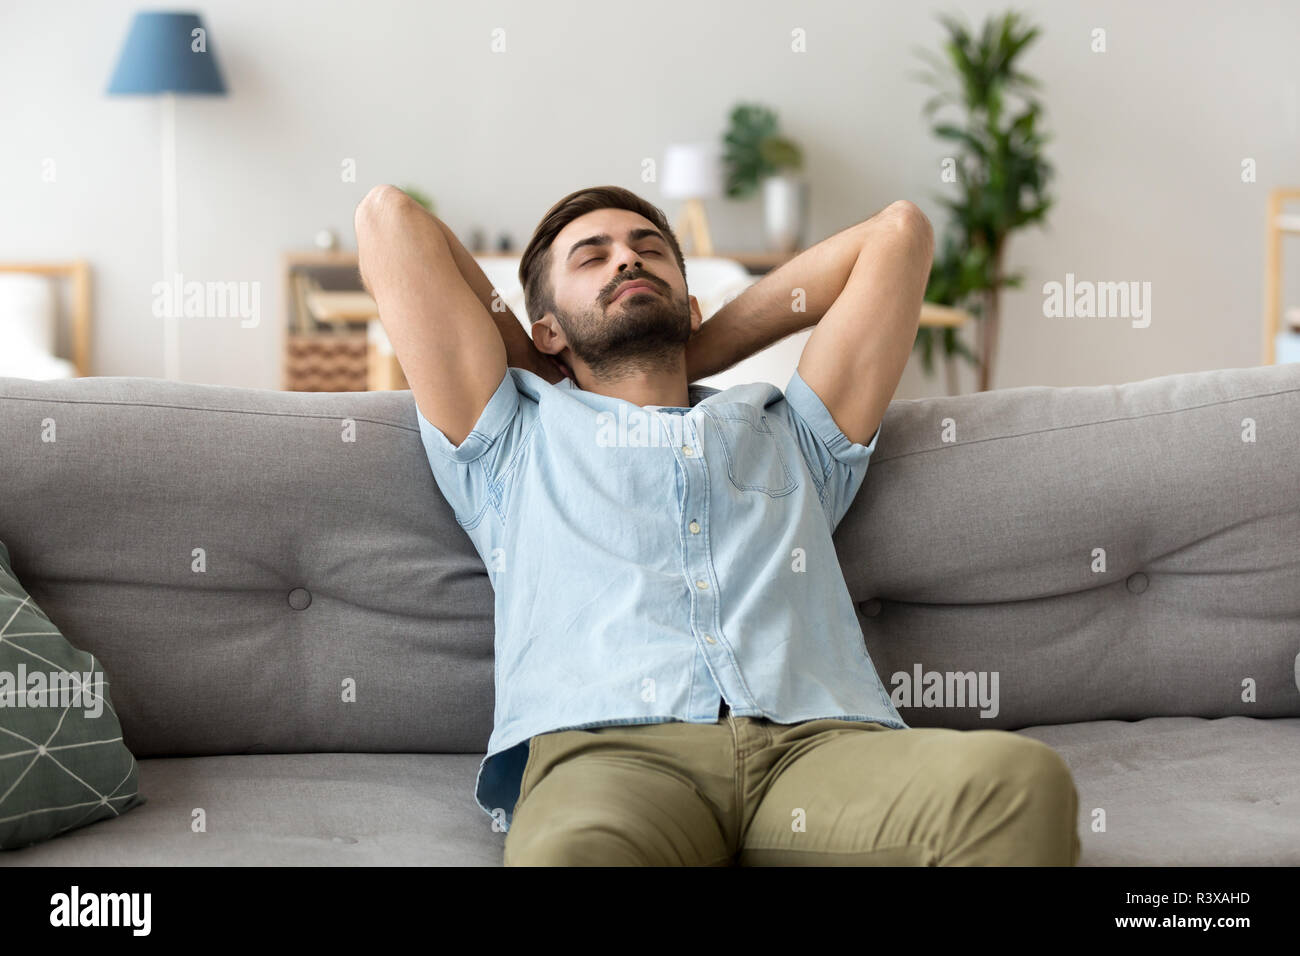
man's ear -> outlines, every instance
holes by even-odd
[[[545,354],[558,355],[568,347],[564,334],[553,314],[548,312],[532,324],[530,331],[536,348]]]
[[[689,300],[691,319],[691,328],[692,332],[697,331],[702,323],[702,313],[697,298],[693,295],[689,295]]]
[[[576,382],[576,378],[569,364],[561,357],[568,349],[567,340],[552,313],[546,313],[530,327],[535,348],[550,358],[563,375]]]

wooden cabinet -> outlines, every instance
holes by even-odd
[[[284,296],[282,315],[286,330],[281,386],[286,390],[313,391],[363,391],[371,388],[371,354],[373,350],[368,332],[370,322],[378,319],[373,300],[362,288],[355,251],[311,251],[286,253],[283,260],[282,285]]]

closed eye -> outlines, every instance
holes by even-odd
[[[638,253],[642,255],[648,255],[652,254],[663,257],[663,253],[658,250],[652,249],[648,249]],[[603,260],[603,256],[596,256],[582,263],[583,267],[592,263]]]

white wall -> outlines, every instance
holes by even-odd
[[[741,100],[770,104],[806,151],[812,187],[812,234],[819,239],[902,197],[914,200],[943,228],[938,162],[945,152],[919,115],[929,90],[909,77],[917,44],[937,49],[944,34],[933,14],[954,5],[840,1],[806,4],[737,0],[620,5],[597,2],[426,3],[223,0],[200,6],[232,95],[179,102],[180,266],[186,278],[261,282],[262,323],[243,330],[236,319],[191,319],[183,325],[182,379],[277,388],[281,337],[278,262],[283,250],[309,247],[315,230],[332,226],[351,247],[353,206],[373,182],[412,183],[435,195],[440,216],[465,238],[474,225],[512,232],[518,249],[551,202],[583,184],[622,184],[678,213],[639,177],[643,158],[661,156],[665,143],[720,137],[730,106]],[[996,385],[1115,383],[1182,371],[1259,363],[1265,202],[1272,185],[1300,185],[1300,6],[1292,2],[1106,2],[1017,4],[1045,29],[1023,64],[1043,82],[1057,201],[1047,229],[1024,232],[1010,246],[1010,265],[1026,273],[1026,288],[1007,297]],[[104,91],[137,2],[15,2],[0,6],[0,260],[87,257],[95,267],[97,374],[161,376],[163,336],[149,308],[162,263],[158,102],[147,98],[108,98]],[[1048,320],[1042,316],[1042,283],[1071,272],[1081,279],[1151,281],[1153,317],[1146,330],[1121,319]],[[716,204],[710,213],[719,246],[760,246],[759,201]],[[764,355],[754,374],[783,386],[799,352],[793,337]],[[903,398],[942,393],[943,379],[923,380],[915,359],[897,395]],[[971,1],[961,7],[973,24],[1006,5]],[[1092,28],[1107,29],[1108,53],[1089,52]],[[1239,181],[1244,157],[1257,161],[1258,182]],[[807,53],[789,52],[793,29],[807,31]],[[340,163],[356,158],[358,182],[341,182]],[[491,30],[506,30],[507,52],[490,52]],[[57,181],[40,179],[45,158],[56,161]]]

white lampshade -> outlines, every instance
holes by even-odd
[[[700,199],[720,197],[723,193],[723,176],[721,144],[710,142],[701,143],[675,144],[668,146],[665,151],[660,187],[663,197],[667,199]]]

